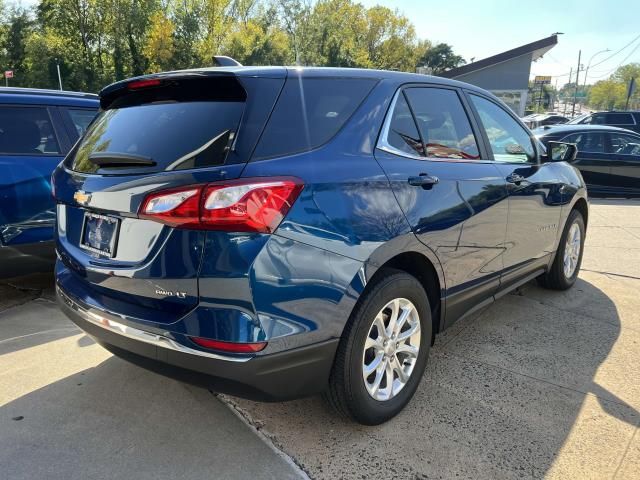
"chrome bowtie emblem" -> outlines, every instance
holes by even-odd
[[[91,198],[91,194],[85,192],[81,190],[79,190],[75,192],[73,197],[76,202],[82,205],[87,205]]]

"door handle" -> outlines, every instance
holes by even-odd
[[[524,176],[514,173],[510,173],[506,178],[507,183],[512,183],[518,185],[526,180]]]
[[[408,178],[408,183],[412,186],[420,186],[426,189],[430,188],[435,184],[439,183],[439,177],[429,175],[425,173],[422,173],[418,176],[412,176]]]

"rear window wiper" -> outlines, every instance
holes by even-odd
[[[89,156],[89,160],[94,164],[101,168],[133,167],[147,167],[155,166],[156,162],[149,157],[139,155],[124,153],[93,152]]]

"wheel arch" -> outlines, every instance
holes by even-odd
[[[580,212],[584,220],[585,226],[586,227],[588,223],[589,208],[588,205],[587,200],[584,198],[579,198],[574,204],[572,208],[572,210],[576,210]]]
[[[432,262],[425,256],[418,252],[403,252],[390,259],[378,268],[369,282],[375,283],[375,278],[387,269],[394,269],[403,271],[415,277],[422,285],[427,295],[431,309],[434,334],[440,332],[442,311],[442,286],[436,269]]]
[[[361,288],[357,289],[358,293],[358,300],[352,305],[351,316],[358,306],[361,299],[376,283],[377,279],[390,269],[402,271],[415,277],[422,285],[427,295],[431,309],[432,319],[432,331],[434,335],[442,330],[444,315],[444,307],[443,294],[445,287],[443,274],[437,258],[431,258],[420,250],[401,251],[393,256],[389,256],[378,262],[370,261],[366,263],[363,270],[365,282],[361,283]],[[429,249],[428,253],[432,253]]]

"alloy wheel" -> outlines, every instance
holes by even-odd
[[[563,261],[563,268],[565,277],[568,279],[572,277],[577,267],[581,248],[581,231],[578,223],[574,222],[571,226],[566,239]]]
[[[421,335],[420,319],[416,308],[412,302],[404,298],[395,298],[386,304],[375,317],[369,329],[365,343],[362,364],[363,377],[366,389],[371,397],[379,401],[387,401],[394,397],[405,387],[414,369],[419,354]]]

